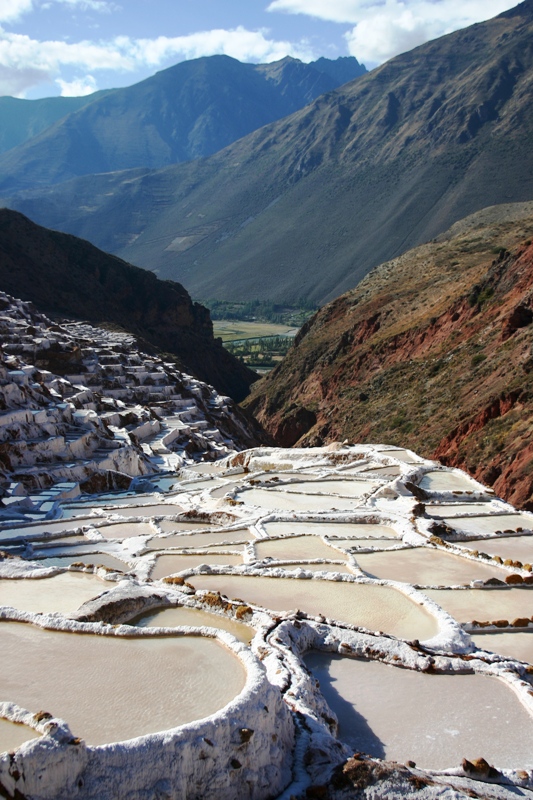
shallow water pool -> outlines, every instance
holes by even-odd
[[[464,623],[476,620],[485,622],[505,619],[509,621],[522,617],[531,617],[533,613],[533,588],[524,588],[472,589],[456,590],[434,589],[423,590],[425,594],[430,597],[459,622]]]
[[[246,504],[268,509],[276,509],[288,511],[310,511],[349,510],[358,508],[359,504],[358,500],[332,495],[316,495],[293,491],[289,492],[263,489],[250,489],[237,492],[236,499]]]
[[[507,657],[527,662],[533,665],[533,631],[518,631],[516,632],[490,633],[472,635],[472,639],[477,647]]]
[[[2,697],[34,712],[44,709],[68,722],[73,734],[94,745],[123,740],[174,727],[211,714],[224,706],[241,691],[245,683],[245,670],[235,655],[215,640],[192,636],[180,637],[130,638],[46,631],[25,623],[0,622],[0,672],[2,676]]]
[[[403,763],[411,759],[420,767],[427,769],[443,769],[460,766],[463,757],[470,759],[484,757],[489,763],[501,768],[529,768],[533,766],[533,719],[508,687],[498,679],[477,675],[431,675],[387,665],[379,662],[345,658],[325,653],[309,653],[304,660],[320,683],[321,691],[338,718],[340,739],[356,751],[362,751],[374,756]]]
[[[414,548],[377,553],[355,554],[358,565],[370,576],[388,580],[393,580],[422,585],[468,585],[473,580],[485,580],[495,577],[504,580],[507,573],[495,566],[488,566],[463,557],[427,547]]]
[[[5,719],[0,719],[0,753],[13,750],[25,742],[31,739],[39,738],[39,733],[33,729],[26,725],[15,723]]]
[[[0,606],[10,606],[23,611],[47,613],[54,612],[68,613],[76,610],[79,606],[110,588],[110,584],[103,581],[95,575],[75,572],[66,572],[48,578],[34,579],[0,579]]]
[[[150,574],[151,580],[158,580],[178,572],[189,569],[194,569],[202,564],[219,565],[227,565],[234,566],[243,564],[243,560],[240,556],[228,554],[228,555],[206,553],[199,555],[163,555],[159,556]]]
[[[312,559],[341,560],[345,554],[327,545],[318,536],[299,536],[273,540],[258,540],[254,543],[257,559],[273,558],[281,560]]]
[[[219,614],[214,614],[201,609],[180,606],[151,613],[140,618],[132,623],[139,627],[173,627],[182,626],[201,627],[205,626],[212,627],[227,631],[246,644],[250,643],[256,631],[250,626]]]
[[[501,515],[495,515],[475,517],[461,517],[445,518],[444,520],[450,527],[470,533],[493,533],[506,530],[515,531],[519,528],[526,530],[532,530],[533,522],[530,516],[518,514],[503,514]]]
[[[258,605],[274,611],[294,610],[299,609],[313,616],[321,614],[347,623],[385,632],[404,638],[428,639],[438,632],[438,624],[434,617],[421,606],[392,587],[332,581],[237,576],[233,575],[196,575],[190,581],[196,588],[220,592],[231,598],[241,598],[246,602]]]

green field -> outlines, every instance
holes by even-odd
[[[219,337],[225,342],[269,336],[294,336],[298,329],[287,325],[264,322],[243,321],[235,320],[213,320],[214,336]]]

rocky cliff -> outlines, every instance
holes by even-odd
[[[447,234],[375,269],[358,287],[320,310],[303,328],[285,361],[272,373],[256,385],[246,404],[281,445],[314,445],[344,439],[361,442],[378,441],[410,447],[447,464],[462,467],[516,505],[533,509],[533,290],[533,203],[490,208],[457,224]]]
[[[193,302],[183,286],[172,281],[159,281],[152,272],[134,267],[78,238],[42,228],[20,214],[0,208],[0,289],[24,300],[34,302],[39,309],[45,312],[119,327],[136,335],[147,345],[175,355],[182,368],[214,386],[220,391],[238,400],[242,399],[257,376],[230,355],[214,337],[208,309]]]

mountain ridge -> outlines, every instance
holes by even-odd
[[[210,155],[261,126],[295,111],[322,93],[339,85],[338,75],[349,74],[353,77],[366,71],[353,57],[335,69],[335,63],[324,59],[318,67],[290,57],[268,64],[243,63],[224,54],[181,62],[131,86],[106,92],[56,122],[33,138],[0,156],[0,190],[10,190],[62,182],[81,175],[143,167],[151,169]]]
[[[356,285],[372,267],[442,233],[457,220],[487,205],[530,200],[533,195],[533,116],[530,99],[533,88],[533,14],[531,0],[527,0],[510,13],[448,35],[395,58],[357,80],[325,94],[295,114],[265,126],[206,159],[164,168],[93,176],[5,198],[3,202],[52,227],[69,230],[164,277],[180,280],[196,298],[294,300],[303,297],[320,305]]]

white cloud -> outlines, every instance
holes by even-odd
[[[86,75],[85,77],[76,79],[69,82],[61,79],[57,79],[56,82],[61,88],[61,96],[66,97],[86,96],[96,91],[97,87],[95,79],[92,75]]]
[[[96,81],[92,84],[76,80],[66,81],[62,73],[64,67],[92,75],[100,70],[113,70],[124,73],[131,72],[147,67],[156,68],[172,60],[176,61],[223,53],[243,61],[271,62],[289,54],[307,61],[312,60],[314,54],[306,42],[294,43],[270,39],[266,30],[251,31],[241,27],[231,30],[221,29],[201,32],[179,37],[158,37],[154,39],[134,39],[123,36],[97,42],[85,41],[74,43],[57,40],[39,41],[28,36],[13,33],[0,29],[0,75],[4,94],[22,95],[38,83],[55,80],[64,92],[73,90],[78,84],[84,91],[90,86],[96,89]]]
[[[0,23],[8,22],[12,22],[17,20],[25,14],[32,10],[32,0],[0,0]]]
[[[345,34],[349,52],[360,60],[372,63],[380,63],[429,40],[461,28],[490,18],[516,5],[516,0],[404,0],[383,0],[376,2],[372,0],[273,0],[268,7],[270,12],[278,11],[295,14],[304,14],[324,20],[353,25],[352,29]]]

